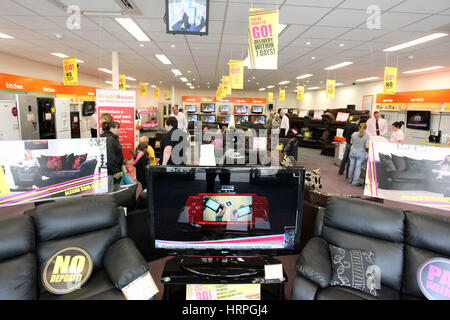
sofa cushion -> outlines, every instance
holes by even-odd
[[[75,158],[73,153],[72,153],[68,155],[67,156],[63,164],[63,170],[71,170],[72,168],[73,163]]]
[[[330,286],[344,286],[353,288],[374,296],[378,296],[376,288],[376,281],[373,273],[370,268],[372,268],[374,264],[374,254],[371,250],[348,249],[329,245],[332,267],[332,277],[330,282]]]
[[[425,168],[424,164],[422,160],[413,159],[408,157],[405,157],[406,163],[406,170],[411,172],[415,172],[420,171],[418,172],[423,172]]]
[[[305,189],[310,190],[314,190],[319,192],[323,191],[322,180],[320,173],[320,168],[314,170],[306,171],[305,176]]]
[[[63,164],[67,156],[68,155],[65,155],[61,156],[48,156],[47,159],[46,168],[50,171],[54,170],[58,171],[59,170],[63,170]]]
[[[381,153],[380,152],[379,157],[381,162],[385,165],[387,170],[390,171],[395,171],[396,169],[396,168],[392,159],[390,155],[385,155]]]
[[[392,154],[392,159],[394,163],[396,170],[403,171],[405,171],[407,167],[406,165],[406,161],[405,157],[395,156],[397,155]]]
[[[9,259],[23,255],[27,253],[35,251],[35,233],[32,218],[25,215],[13,217],[0,220],[0,261],[9,260]]]
[[[78,155],[74,156],[74,161],[72,166],[73,167],[71,168],[75,170],[80,169],[81,164],[86,161],[87,155],[87,153],[84,154],[80,155]]]
[[[397,170],[392,173],[392,177],[395,179],[415,180],[419,180],[421,181],[425,179],[426,178],[426,174],[423,172],[415,170],[416,171],[399,171]]]
[[[318,300],[377,300],[399,300],[400,298],[399,292],[387,286],[382,285],[379,291],[379,296],[375,297],[369,294],[365,293],[361,291],[346,287],[329,287],[324,289],[320,289],[317,291],[316,298]]]
[[[79,178],[80,176],[80,170],[63,170],[59,171],[52,171],[48,172],[47,176],[52,179],[63,179],[67,180]]]

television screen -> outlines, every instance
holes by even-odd
[[[215,106],[214,104],[202,103],[201,106],[201,111],[207,113],[211,113],[215,111]]]
[[[265,124],[265,117],[263,116],[255,116],[254,118],[254,122],[252,123],[257,124]]]
[[[193,105],[186,105],[185,107],[188,113],[193,113],[197,112],[197,106]]]
[[[248,106],[244,105],[235,105],[235,113],[238,114],[246,114],[248,111]]]
[[[198,121],[198,115],[188,115],[188,121]]]
[[[429,130],[430,128],[431,111],[407,111],[407,122],[406,127],[412,129],[425,130]]]
[[[219,122],[225,124],[229,123],[230,121],[230,116],[222,116],[218,119],[220,119]]]
[[[90,116],[95,113],[95,109],[96,103],[93,101],[85,101],[83,102],[82,111],[82,115],[85,116]]]
[[[300,225],[303,203],[304,167],[277,167],[273,168],[245,167],[162,167],[148,166],[149,189],[148,199],[150,218],[150,233],[152,237],[151,246],[171,254],[194,255],[202,255],[251,256],[269,254],[292,254],[298,251],[300,243]],[[222,185],[213,183],[218,174]]]
[[[208,35],[209,7],[209,0],[166,0],[166,12],[167,16],[166,27],[166,32],[172,34],[187,34]]]
[[[203,122],[215,122],[216,120],[216,116],[212,115],[210,116],[203,116]]]
[[[232,112],[231,111],[231,106],[229,105],[223,105],[219,106],[219,112],[228,113]]]
[[[248,122],[248,116],[239,116],[235,118],[235,122],[238,124],[239,124],[243,123]]]
[[[262,113],[263,111],[263,107],[261,106],[252,106],[252,113]]]

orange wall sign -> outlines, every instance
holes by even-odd
[[[392,95],[377,94],[376,102],[379,103],[446,103],[450,102],[450,89],[441,89],[439,90],[411,91],[409,92],[398,92]]]
[[[239,104],[266,104],[266,99],[264,98],[244,98],[228,97],[223,99],[219,101],[222,102],[227,102]],[[216,98],[214,97],[207,97],[187,96],[183,96],[182,101],[186,103],[216,103],[218,102]]]
[[[87,96],[95,96],[96,88],[92,87],[77,85],[79,86],[66,86],[61,82],[52,81],[40,79],[0,73],[0,90],[6,90],[26,92],[34,92],[56,94],[65,94]]]

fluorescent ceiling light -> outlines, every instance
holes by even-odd
[[[357,82],[363,82],[375,80],[380,79],[377,77],[370,77],[366,78],[355,80]]]
[[[139,41],[150,41],[149,37],[145,34],[139,26],[135,23],[133,19],[129,18],[115,18],[116,21],[126,30],[135,38]]]
[[[313,90],[320,89],[320,87],[312,87],[308,88],[308,90]]]
[[[111,81],[105,81],[105,83],[113,85],[112,84],[114,83]]]
[[[161,54],[158,54],[154,56],[158,59],[158,60],[164,64],[171,64],[171,62],[166,56]]]
[[[313,76],[313,74],[306,74],[296,77],[296,79],[303,79],[308,78]]]
[[[353,62],[345,62],[335,65],[325,68],[325,70],[333,70],[347,66],[353,64]]]
[[[109,74],[112,74],[112,71],[108,69],[104,68],[98,68],[98,70]]]
[[[11,36],[3,33],[0,33],[0,38],[5,39],[13,39],[15,38]]]
[[[420,69],[412,70],[404,72],[402,73],[407,74],[422,72],[434,70],[445,68],[442,66],[432,66],[434,67],[429,67]]]
[[[267,89],[265,88],[260,88],[259,91],[265,91]]]
[[[117,12],[99,11],[83,11],[82,13],[83,15],[92,16],[121,16],[122,14],[121,12]]]
[[[286,24],[278,24],[278,34],[280,34],[287,26]]]
[[[132,81],[136,81],[136,79],[128,76],[124,77],[128,80]]]
[[[271,89],[269,88],[274,88],[274,85],[270,85],[266,87],[268,88]]]
[[[382,51],[392,52],[404,49],[413,46],[420,44],[437,39],[449,35],[445,33],[435,33],[430,35],[411,41],[395,46],[385,49]]]
[[[189,83],[185,83],[187,84],[185,85],[192,86],[192,83],[188,82]]]
[[[178,76],[183,74],[177,69],[172,69],[171,71],[173,72],[175,76]]]
[[[277,84],[282,85],[290,83],[290,81],[286,80],[284,81],[282,81]]]
[[[60,53],[50,53],[51,55],[62,58],[67,58],[68,56],[64,54]],[[77,62],[80,63],[84,63],[84,61],[77,58]]]
[[[155,88],[157,86],[155,85],[151,85],[152,88]]]
[[[188,82],[188,79],[184,77],[181,77],[180,80],[184,82]]]
[[[335,86],[342,86],[344,84],[342,83],[336,83]]]

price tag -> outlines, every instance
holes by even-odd
[[[127,300],[148,300],[155,295],[159,291],[152,277],[149,272],[148,272],[143,275],[122,289],[122,293],[123,292]]]
[[[276,264],[272,265],[265,265],[265,278],[266,280],[279,279],[283,279],[283,269],[282,264]]]
[[[310,132],[306,132],[304,133],[305,137],[309,137],[310,136]]]

